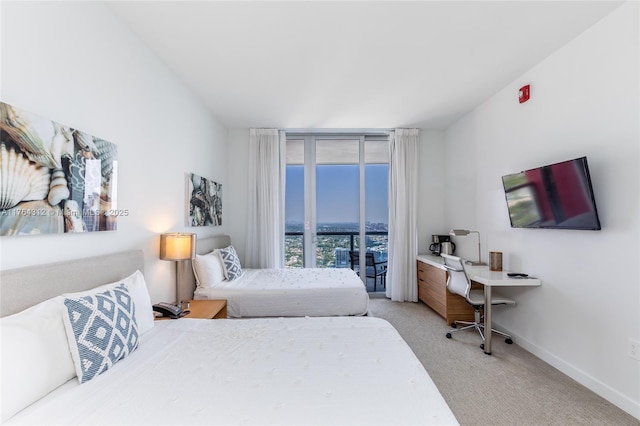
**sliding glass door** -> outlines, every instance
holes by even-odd
[[[316,154],[315,175],[315,197],[316,201],[315,214],[315,255],[317,267],[350,267],[350,262],[349,252],[358,248],[361,218],[360,217],[360,138],[344,139],[324,139],[316,138],[315,143]]]
[[[350,253],[358,251],[362,260],[359,269],[364,270],[365,252],[375,252],[377,257],[386,260],[387,252],[388,198],[388,140],[387,136],[347,135],[296,135],[288,137],[287,148],[285,227],[285,263],[287,267],[330,267],[341,268],[352,267]]]

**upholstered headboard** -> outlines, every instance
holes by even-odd
[[[231,243],[230,237],[226,235],[210,237],[197,240],[197,245],[196,252],[201,255],[208,253],[217,248],[223,248],[229,246]],[[196,283],[191,261],[189,261],[182,281],[182,285],[179,294],[188,296],[189,298],[193,298],[193,295],[196,288]]]
[[[144,273],[144,256],[142,250],[128,251],[80,259],[0,271],[0,317],[11,315],[43,301],[64,293],[88,290],[98,286],[125,278],[138,270]]]
[[[82,291],[125,278],[138,270],[144,273],[144,256],[142,250],[132,250],[117,253],[59,262],[0,271],[0,317],[11,315],[43,301],[64,293]],[[230,236],[225,235],[198,239],[197,244],[197,254],[205,254],[217,248],[225,247],[231,244]],[[190,260],[188,262],[180,294],[192,296],[196,286]]]

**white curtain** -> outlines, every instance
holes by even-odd
[[[417,226],[419,129],[397,129],[390,134],[389,179],[389,232],[388,265],[386,296],[395,301],[418,301],[416,270],[416,259],[418,252]]]
[[[245,264],[247,268],[279,268],[284,266],[284,204],[286,153],[286,132],[275,129],[250,129],[249,152],[248,222],[247,229]]]

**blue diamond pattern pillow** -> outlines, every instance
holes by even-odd
[[[242,276],[243,273],[239,259],[233,246],[230,246],[225,248],[219,249],[218,252],[223,262],[226,278],[230,281]]]
[[[120,360],[132,353],[138,347],[138,328],[135,318],[135,307],[131,296],[125,284],[120,284],[112,290],[76,298],[65,298],[63,313],[65,329],[77,376],[80,383],[84,383],[94,378],[108,369]]]

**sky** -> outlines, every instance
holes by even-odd
[[[318,165],[316,172],[316,193],[317,223],[348,222],[358,222],[359,194],[359,173],[357,165]],[[377,222],[388,223],[388,164],[367,164],[365,168],[365,198],[366,202],[365,211],[366,222]],[[295,221],[302,222],[304,218],[304,165],[288,165],[286,180],[286,221]]]

